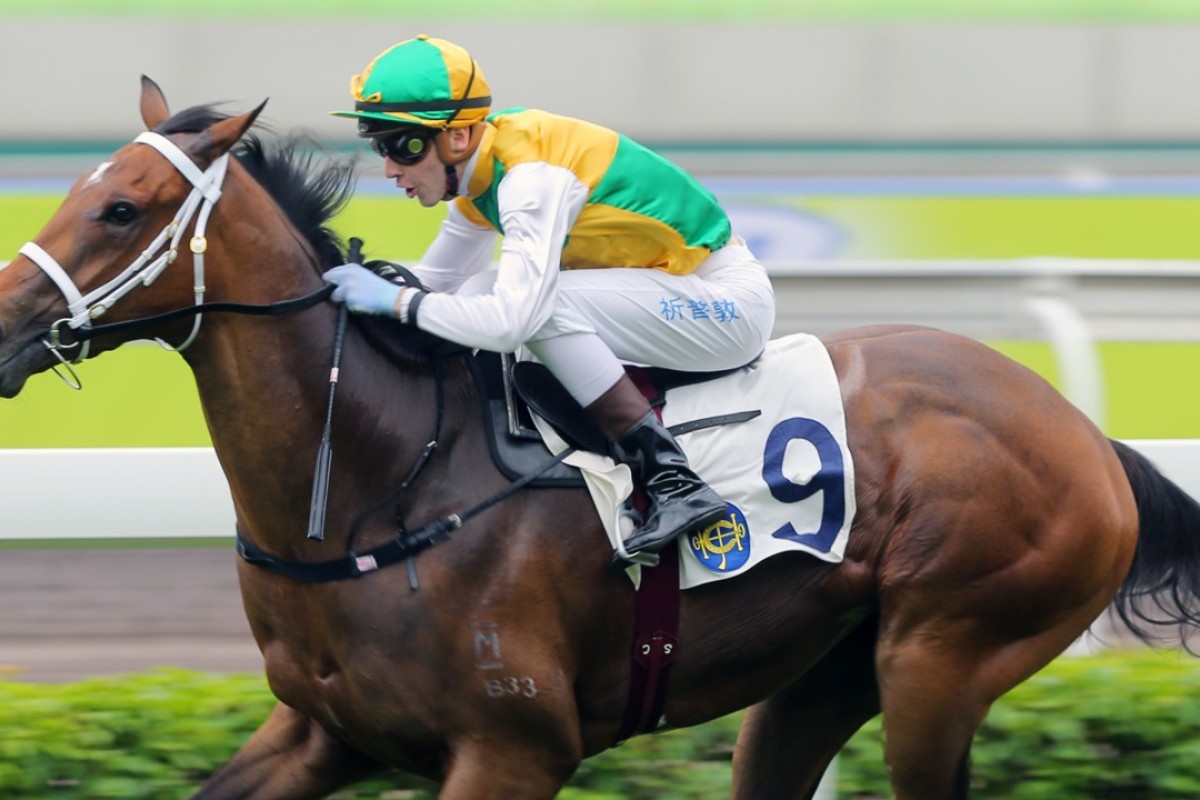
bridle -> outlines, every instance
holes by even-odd
[[[160,134],[144,131],[134,142],[151,146],[167,157],[194,187],[172,220],[138,258],[113,279],[85,295],[80,292],[61,265],[38,244],[29,241],[18,251],[29,258],[53,280],[68,301],[69,316],[56,321],[42,342],[59,361],[53,370],[70,388],[79,389],[81,385],[71,366],[88,358],[90,339],[101,335],[123,333],[157,326],[186,317],[195,317],[191,333],[181,345],[174,346],[156,337],[156,341],[164,348],[178,352],[190,346],[199,334],[202,313],[225,312],[263,316],[278,316],[303,311],[329,298],[336,286],[328,284],[302,297],[262,304],[253,304],[227,301],[205,302],[204,254],[207,249],[206,226],[213,207],[221,195],[221,187],[227,170],[229,155],[225,153],[202,172],[178,146]],[[148,286],[178,257],[178,248],[189,223],[199,210],[189,248],[193,255],[194,304],[147,317],[93,326],[92,321],[102,316],[119,300],[139,285]],[[65,325],[74,332],[75,341],[64,344],[60,330]],[[68,359],[61,351],[80,347],[74,359]],[[167,251],[159,253],[166,244]]]
[[[67,300],[69,315],[54,322],[43,342],[70,374],[70,379],[55,366],[54,370],[70,387],[78,389],[80,385],[69,365],[79,363],[88,357],[91,337],[83,332],[94,333],[91,323],[105,314],[122,298],[138,286],[149,286],[178,256],[180,242],[193,215],[196,220],[189,248],[193,256],[194,323],[190,334],[181,344],[174,346],[156,337],[156,341],[165,349],[182,351],[192,344],[200,330],[205,289],[204,272],[204,254],[207,248],[205,233],[210,214],[220,196],[229,161],[229,153],[222,154],[203,172],[180,147],[163,135],[147,130],[135,138],[134,143],[151,146],[169,160],[191,184],[193,188],[173,218],[136,259],[114,278],[86,294],[81,292],[67,272],[54,257],[34,241],[27,242],[18,250],[52,279]],[[61,331],[64,325],[79,334],[74,342],[63,342]],[[79,348],[73,359],[63,354],[73,348]]]

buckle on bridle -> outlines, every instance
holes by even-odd
[[[45,343],[47,347],[57,355],[59,350],[67,349],[79,346],[80,342],[76,341],[70,344],[63,342],[60,333],[61,326],[65,323],[70,326],[71,318],[63,318],[54,322],[50,327],[48,333],[49,341]]]

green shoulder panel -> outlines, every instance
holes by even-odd
[[[715,251],[727,243],[731,235],[731,227],[727,216],[714,195],[683,169],[625,136],[620,134],[617,152],[608,171],[593,193],[590,202],[608,205],[659,220],[679,232],[689,247],[704,247]]]

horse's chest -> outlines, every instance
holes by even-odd
[[[417,656],[389,651],[387,643],[397,641],[390,632],[386,637],[380,631],[360,630],[346,621],[330,620],[316,615],[305,622],[292,618],[289,625],[277,619],[260,626],[274,633],[259,640],[270,689],[281,702],[313,718],[328,730],[354,740],[354,732],[371,731],[374,737],[394,735],[404,738],[428,739],[428,726],[420,713],[437,690],[439,674]]]

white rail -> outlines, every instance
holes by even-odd
[[[212,448],[117,448],[107,449],[0,449],[0,508],[4,509],[0,524],[0,539],[39,539],[186,538],[233,537],[235,516],[227,483]]]
[[[819,261],[771,262],[770,267],[778,297],[777,333],[806,331],[820,334],[854,326],[888,323],[929,325],[977,338],[1047,341],[1052,345],[1063,393],[1103,429],[1107,417],[1103,375],[1096,343],[1100,341],[1200,341],[1200,261],[1032,258],[1013,261]]]
[[[0,540],[207,538],[233,538],[234,513],[227,484],[211,448],[136,448],[132,449],[0,449],[0,506],[3,510]],[[1194,496],[1200,498],[1200,440],[1131,440],[1127,442],[1148,456],[1172,479]]]
[[[776,335],[802,331],[821,333],[854,326],[898,322],[933,326],[980,338],[1047,341],[1054,347],[1065,395],[1103,428],[1105,407],[1101,369],[1095,345],[1099,340],[1200,342],[1200,261],[1035,258],[1012,261],[805,261],[769,263],[779,300]],[[222,537],[233,534],[233,514],[226,485],[211,449],[167,448],[138,450],[0,450],[0,538]],[[1200,497],[1200,442],[1145,440],[1135,443],[1194,495]]]

